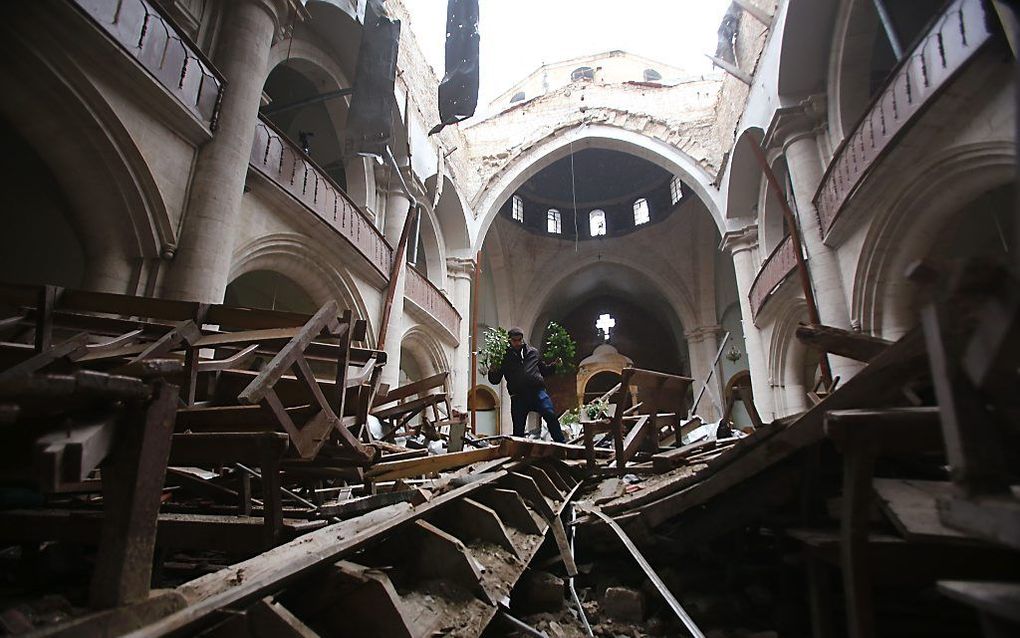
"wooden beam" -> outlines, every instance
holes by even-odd
[[[741,70],[736,65],[715,56],[705,54],[713,63],[713,64],[740,81],[746,85],[751,86],[753,79],[751,75]]]
[[[542,529],[536,520],[532,511],[516,491],[496,488],[479,494],[473,497],[480,503],[493,509],[506,524],[527,534],[542,534]]]
[[[795,333],[798,340],[819,351],[838,355],[858,361],[867,362],[871,360],[890,346],[892,342],[868,335],[823,325],[801,323]]]
[[[772,23],[773,15],[755,5],[749,0],[733,0],[733,3],[756,20],[766,27],[770,27]]]

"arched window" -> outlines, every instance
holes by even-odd
[[[606,215],[604,210],[597,209],[590,212],[589,217],[589,222],[590,234],[592,237],[605,235],[607,230],[606,223]]]
[[[512,198],[512,220],[523,223],[523,200],[519,196],[515,195]]]
[[[661,73],[654,69],[650,68],[644,70],[643,75],[645,82],[655,82],[660,81],[662,77]]]
[[[590,80],[594,80],[594,71],[593,67],[581,66],[572,71],[571,76],[571,81],[576,81],[584,79]]]
[[[522,101],[525,99],[525,93],[522,91],[518,91],[510,98],[510,104]]]
[[[650,213],[647,199],[641,198],[634,202],[633,206],[634,220],[634,225],[639,225],[647,223],[650,219]]]
[[[561,216],[559,211],[555,209],[549,209],[547,215],[547,229],[549,233],[557,234],[561,234]]]
[[[682,182],[678,177],[674,176],[670,182],[670,191],[671,203],[674,205],[678,203],[683,197]]]

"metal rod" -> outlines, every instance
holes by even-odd
[[[598,507],[594,507],[588,511],[607,523],[620,539],[670,607],[694,638],[705,638],[705,636],[670,591],[627,535],[613,519],[604,513]]]
[[[574,577],[568,577],[568,588],[586,632],[590,638],[594,638],[594,635],[576,591],[574,583]],[[573,527],[577,520],[576,509],[571,505],[569,505],[571,514],[571,523],[569,527],[570,532],[570,550],[572,555],[575,555],[574,545],[576,533],[576,527]]]
[[[890,45],[897,60],[903,59],[903,48],[895,29],[892,19],[885,4],[884,0],[873,0],[873,5],[878,15]]]
[[[535,629],[511,615],[506,609],[501,608],[500,611],[502,617],[515,627],[529,636],[537,638],[548,638],[548,635]]]
[[[720,345],[713,361],[712,367],[708,374],[690,411],[692,415],[696,413],[697,406],[699,405],[700,401],[708,386],[708,383],[714,374],[723,351],[732,333],[727,332],[724,337]],[[717,406],[716,407],[721,408],[721,406]]]
[[[270,105],[262,110],[262,115],[270,115],[285,112],[293,109],[312,105],[354,93],[354,88],[347,88],[331,92],[321,94],[293,102],[276,106]]]
[[[809,270],[804,258],[799,227],[797,220],[787,200],[786,196],[775,175],[768,163],[761,146],[749,135],[748,142],[761,169],[781,208],[789,229],[791,241],[793,245],[799,278],[807,307],[809,322],[816,324],[821,324]],[[827,354],[822,351],[819,362],[823,380],[827,387],[831,389],[833,381],[832,373]]]
[[[480,263],[482,253],[479,249],[476,253],[472,276],[472,280],[470,292],[471,304],[470,309],[471,353],[470,357],[471,375],[471,385],[469,391],[468,400],[474,395],[474,400],[470,401],[471,427],[472,434],[477,436],[477,404],[478,400],[477,385],[477,366],[478,312],[477,308],[479,295]],[[497,423],[500,421],[497,416]]]

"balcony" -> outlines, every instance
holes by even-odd
[[[197,47],[151,4],[146,0],[68,0],[133,58],[188,110],[211,130],[216,129],[219,108],[225,81]]]
[[[389,280],[393,255],[393,250],[367,216],[325,172],[308,158],[306,154],[264,118],[258,123],[249,163],[254,169],[294,198],[351,244],[385,280]]]
[[[405,297],[410,300],[450,333],[454,342],[459,341],[459,334],[461,317],[444,293],[439,289],[427,278],[414,268],[409,265],[407,269],[407,278],[405,284]]]
[[[761,309],[779,286],[797,267],[796,254],[791,238],[789,234],[772,252],[764,262],[755,279],[748,295],[752,313],[752,318],[757,319]]]
[[[929,30],[899,64],[862,118],[837,150],[822,180],[814,199],[823,238],[827,235],[855,190],[897,137],[903,134],[957,73],[982,47],[992,36],[988,23],[991,19],[981,0],[957,0],[948,5]]]

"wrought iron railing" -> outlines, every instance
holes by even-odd
[[[369,218],[327,174],[268,120],[260,118],[256,131],[250,159],[253,167],[296,199],[349,242],[386,279],[390,278],[393,250]]]
[[[986,10],[982,0],[957,0],[949,5],[932,24],[929,30],[899,64],[862,118],[837,150],[823,177],[814,199],[823,238],[827,234],[856,188],[897,136],[903,133],[932,99],[981,47],[991,37]]]
[[[220,103],[226,82],[216,69],[184,34],[148,0],[68,0],[84,13],[109,37],[118,44],[186,107],[212,130],[216,129]]]
[[[753,282],[748,296],[750,303],[753,318],[757,317],[762,307],[778,287],[797,267],[796,254],[791,237],[788,234],[766,259]]]
[[[446,327],[455,338],[459,338],[461,317],[446,295],[427,278],[416,269],[409,265],[407,269],[408,274],[405,285],[405,296],[427,312],[440,324]]]

